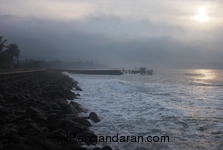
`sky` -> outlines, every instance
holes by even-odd
[[[131,68],[143,66],[149,68],[223,68],[223,0],[139,0],[135,1],[125,0],[105,0],[101,1],[97,0],[0,0],[0,34],[7,40],[7,44],[14,43],[18,45],[21,52],[20,59],[40,59],[51,60],[56,59],[72,61],[92,61],[104,64],[114,68]]]

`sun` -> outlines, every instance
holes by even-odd
[[[209,20],[209,17],[205,14],[207,14],[207,12],[205,8],[202,7],[198,9],[199,13],[199,14],[194,17],[195,20],[201,22],[205,22]]]

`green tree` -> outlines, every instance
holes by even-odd
[[[5,47],[5,42],[8,40],[4,39],[6,40],[2,40],[3,36],[0,36],[0,67],[4,66],[4,64],[6,61],[5,52],[4,54],[4,49],[6,46]]]
[[[20,55],[20,51],[18,46],[16,45],[18,44],[10,44],[10,45],[5,48],[7,48],[4,52],[9,59],[10,64],[8,65],[11,65],[12,68],[14,63],[14,58],[18,59],[19,55]]]
[[[7,39],[6,39],[2,41],[3,36],[0,36],[0,53],[4,51],[3,50],[5,47],[4,43],[7,42]]]

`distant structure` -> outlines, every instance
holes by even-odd
[[[127,74],[135,74],[148,75],[153,75],[153,70],[151,69],[147,69],[144,67],[142,67],[138,69],[134,69],[130,70],[132,69],[128,70],[124,70],[124,68],[122,71]]]

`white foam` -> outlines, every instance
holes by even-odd
[[[80,93],[82,98],[75,100],[90,111],[96,112],[101,120],[99,123],[93,123],[93,127],[91,128],[97,135],[116,135],[117,132],[121,135],[145,136],[158,135],[169,135],[171,142],[169,143],[140,143],[109,143],[113,148],[128,149],[146,149],[151,148],[158,149],[162,148],[171,149],[175,148],[182,149],[202,149],[204,148],[209,149],[213,148],[213,142],[215,146],[220,144],[220,138],[213,138],[212,129],[223,130],[223,121],[216,118],[221,118],[223,111],[218,108],[223,106],[223,101],[221,100],[222,96],[221,90],[208,89],[207,87],[198,87],[185,83],[185,78],[176,78],[157,76],[152,77],[136,75],[109,76],[91,75],[81,75],[67,74],[71,77],[78,81],[80,87],[84,90]],[[102,145],[106,145],[106,143],[99,143]],[[201,131],[200,129],[205,129],[205,131]]]

